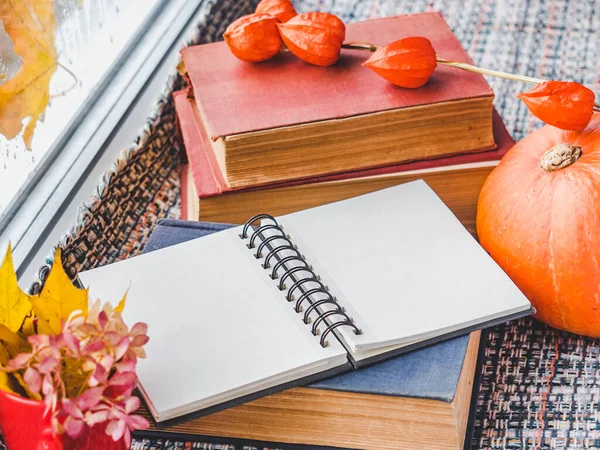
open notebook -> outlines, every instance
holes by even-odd
[[[90,296],[115,303],[129,289],[124,318],[128,323],[143,321],[149,324],[148,359],[139,361],[138,370],[141,390],[158,423],[194,412],[208,413],[273,392],[321,378],[503,320],[522,316],[532,312],[530,303],[506,275],[484,251],[425,182],[415,181],[339,202],[275,218],[265,216],[244,225],[79,274],[83,284],[90,287]]]

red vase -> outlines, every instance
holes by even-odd
[[[82,436],[74,440],[65,435],[57,436],[53,433],[49,416],[43,417],[45,406],[42,402],[23,398],[0,390],[0,428],[8,450],[126,450],[123,439],[115,442],[105,434],[105,428],[104,424],[97,425],[91,428],[86,428]]]

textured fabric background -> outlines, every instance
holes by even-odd
[[[557,332],[528,319],[495,328],[488,333],[477,409],[473,448],[514,449],[567,449],[600,448],[600,341]],[[403,13],[440,10],[477,65],[542,78],[567,79],[583,82],[597,93],[600,81],[600,0],[480,0],[396,1],[374,0],[294,1],[300,11],[319,10],[332,12],[348,22]],[[164,217],[177,217],[179,213],[179,176],[172,104],[167,91],[134,147],[128,150],[103,179],[88,205],[83,206],[74,226],[61,241],[65,262],[73,276],[78,271],[138,254],[157,220]],[[513,135],[517,140],[541,125],[513,95],[529,86],[497,79],[488,79],[496,94],[495,104]],[[207,16],[200,21],[194,42],[207,42],[219,39],[224,29],[234,18],[252,11],[256,1],[220,0],[211,4]],[[141,440],[135,442],[134,449],[201,448],[228,449],[250,448],[239,444],[225,445]],[[40,271],[40,280],[45,279],[51,260]],[[31,289],[34,293],[40,288],[37,282]],[[170,83],[180,84],[180,80],[174,79]]]

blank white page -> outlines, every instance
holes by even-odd
[[[529,302],[509,278],[479,245],[447,207],[423,180],[419,180],[350,199],[291,214],[278,218],[311,262],[338,295],[365,334],[357,336],[343,329],[343,336],[353,350],[367,349],[424,339],[529,309]]]
[[[79,274],[82,282],[90,288],[90,298],[108,301],[115,305],[129,287],[123,318],[129,326],[139,321],[147,323],[150,340],[146,347],[147,359],[138,360],[138,372],[140,383],[156,415],[162,420],[207,407],[295,379],[294,370],[306,376],[306,366],[323,366],[309,371],[318,372],[329,368],[326,360],[335,357],[338,365],[346,361],[346,353],[339,343],[323,349],[301,321],[295,319],[296,314],[285,309],[290,307],[285,299],[276,297],[262,275],[263,270],[237,237],[241,229],[234,228]]]

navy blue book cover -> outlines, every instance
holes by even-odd
[[[372,394],[433,399],[449,402],[453,401],[461,372],[469,340],[469,334],[449,340],[427,347],[366,367],[311,384],[307,387]],[[146,245],[144,252],[148,252],[198,238],[230,227],[233,225],[202,222],[193,222],[167,219],[159,222]]]

